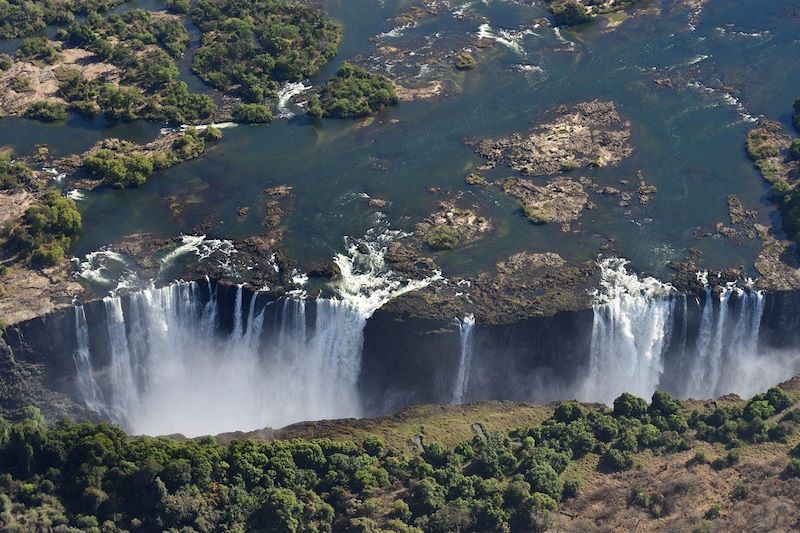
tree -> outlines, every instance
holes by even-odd
[[[269,106],[261,104],[241,104],[235,111],[233,114],[234,121],[247,124],[262,123],[268,123],[273,120],[273,116]]]
[[[624,393],[614,400],[613,407],[613,413],[614,417],[618,417],[622,416],[630,418],[640,418],[646,414],[648,406],[644,400],[626,392]]]
[[[565,0],[560,2],[552,4],[551,8],[556,22],[560,25],[570,26],[585,23],[591,21],[592,16],[584,5],[576,0]]]

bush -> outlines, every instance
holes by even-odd
[[[9,55],[5,54],[0,54],[0,71],[5,71],[11,68],[13,61]]]
[[[241,104],[235,111],[233,114],[233,120],[239,123],[249,124],[258,123],[268,123],[273,120],[273,116],[269,106],[260,104]]]
[[[633,464],[633,458],[629,452],[625,452],[612,448],[605,452],[600,459],[600,465],[609,470],[610,471],[619,471],[629,469]]]
[[[345,119],[356,118],[370,115],[387,106],[396,105],[399,101],[392,82],[387,78],[379,74],[369,72],[365,69],[345,62],[333,78],[327,81],[316,100],[312,98],[308,111],[309,115]]]
[[[141,154],[117,154],[108,149],[102,149],[84,159],[84,166],[91,176],[101,179],[117,188],[142,186],[154,171],[153,160]]]
[[[8,153],[0,153],[0,190],[6,190],[15,188],[27,183],[32,176],[32,171],[28,166],[20,162],[12,161]]]
[[[23,114],[26,118],[48,122],[58,121],[66,119],[67,115],[65,108],[61,104],[45,101],[36,101],[29,105]]]
[[[646,414],[648,407],[646,402],[642,399],[628,393],[624,393],[614,400],[613,405],[613,416],[615,417],[640,418]]]
[[[791,145],[790,148],[790,154],[793,159],[800,159],[800,138],[793,140]]]
[[[735,500],[746,500],[750,493],[750,490],[747,485],[742,483],[738,483],[731,492],[731,498]]]
[[[568,26],[576,25],[588,22],[593,18],[585,6],[576,0],[565,0],[551,4],[551,10],[557,24]]]
[[[31,37],[22,40],[17,51],[17,57],[21,59],[36,60],[41,60],[50,63],[54,62],[58,57],[59,53],[48,41],[45,37]]]
[[[773,408],[776,413],[782,412],[782,411],[790,406],[791,402],[787,393],[779,387],[771,387],[766,394],[766,399]],[[800,139],[796,140],[800,142]]]
[[[31,254],[34,262],[46,265],[54,265],[63,262],[74,238],[82,231],[82,220],[73,200],[62,196],[56,190],[49,190],[44,195],[41,203],[28,208],[23,219],[23,224],[17,225],[6,231],[10,245],[24,256]]]
[[[551,221],[552,217],[549,211],[526,203],[522,203],[521,208],[523,213],[529,221],[535,225],[544,225]]]
[[[169,11],[178,14],[185,14],[189,12],[190,4],[189,0],[166,0],[166,5]]]
[[[218,128],[213,126],[209,126],[203,130],[203,136],[205,140],[210,142],[222,140],[223,136],[223,132]]]
[[[562,499],[568,499],[576,497],[580,493],[581,484],[579,480],[570,478],[564,480],[562,494]]]
[[[460,241],[460,235],[457,229],[451,226],[445,225],[439,225],[430,230],[426,236],[425,241],[428,246],[435,250],[448,250],[456,248]]]
[[[800,459],[791,459],[785,468],[783,472],[784,477],[790,477],[795,478],[800,477]]]

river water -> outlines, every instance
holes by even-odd
[[[440,48],[465,46],[478,34],[496,37],[494,46],[477,52],[478,69],[449,75],[457,88],[451,96],[426,102],[405,103],[380,113],[371,125],[329,119],[313,125],[301,114],[266,125],[227,128],[224,141],[212,147],[205,157],[158,174],[137,190],[91,192],[80,203],[86,230],[73,251],[79,256],[134,232],[153,232],[170,237],[213,222],[212,238],[240,238],[260,232],[265,200],[262,189],[279,184],[291,184],[296,195],[284,247],[297,260],[327,259],[345,249],[344,237],[362,235],[374,224],[376,208],[368,206],[363,194],[391,201],[381,210],[392,227],[407,230],[436,207],[444,195],[427,192],[432,187],[465,194],[464,203],[473,204],[493,219],[496,230],[491,237],[438,257],[446,275],[472,274],[517,251],[555,251],[573,262],[593,259],[603,250],[630,259],[632,268],[663,277],[667,260],[681,260],[691,246],[704,252],[703,267],[751,266],[759,245],[755,242],[732,243],[718,238],[695,239],[695,228],[710,232],[718,221],[727,221],[727,194],[736,194],[766,222],[772,214],[764,198],[765,188],[743,149],[744,135],[760,115],[790,123],[791,104],[800,94],[799,21],[794,0],[739,0],[734,7],[725,0],[709,0],[701,11],[693,11],[674,0],[643,1],[636,5],[661,14],[630,17],[614,29],[600,21],[574,30],[532,27],[531,22],[547,15],[543,2],[514,2],[505,0],[453,1],[449,12],[400,31],[392,17],[410,2],[361,0],[330,0],[328,10],[345,28],[340,55],[313,82],[323,80],[343,61],[358,55],[374,56],[377,47],[386,45],[417,50],[416,55]],[[535,117],[553,106],[592,99],[613,100],[632,125],[633,154],[616,167],[573,171],[570,175],[592,177],[598,184],[619,186],[620,179],[634,180],[638,170],[659,190],[648,205],[616,206],[617,199],[591,196],[599,208],[584,212],[567,235],[557,225],[533,226],[520,214],[516,201],[500,192],[466,185],[463,178],[482,162],[464,141],[525,131]],[[120,124],[71,117],[66,123],[46,124],[7,118],[0,121],[0,139],[22,152],[45,142],[55,154],[75,153],[110,135],[145,143],[158,134],[159,125],[142,123]],[[176,197],[183,207],[178,215],[170,212],[168,197]],[[490,179],[514,175],[508,168],[487,172]],[[186,61],[182,65],[182,77],[197,87]],[[412,55],[396,69],[418,69]],[[654,83],[662,77],[674,80],[672,89]],[[239,207],[251,208],[244,220],[236,216]]]

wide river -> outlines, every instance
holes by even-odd
[[[225,130],[225,139],[201,158],[156,175],[138,190],[88,192],[79,205],[85,220],[85,232],[73,251],[78,256],[133,232],[153,232],[169,237],[194,230],[201,224],[214,224],[214,237],[239,238],[258,233],[264,212],[264,188],[280,184],[292,185],[295,195],[284,248],[299,261],[330,257],[344,248],[344,236],[361,236],[381,217],[393,227],[406,230],[435,209],[446,193],[464,191],[463,204],[474,204],[493,219],[496,230],[491,237],[438,257],[447,274],[472,274],[517,251],[554,251],[573,261],[586,261],[607,248],[631,260],[636,269],[664,275],[666,261],[683,259],[690,247],[703,251],[705,267],[752,266],[759,243],[694,237],[727,220],[727,195],[736,194],[765,221],[774,215],[764,197],[766,188],[743,149],[745,133],[761,115],[790,124],[791,103],[800,96],[800,16],[796,0],[711,0],[695,11],[676,0],[643,0],[631,11],[646,10],[652,14],[630,17],[614,29],[601,21],[573,30],[533,27],[532,21],[547,16],[543,1],[452,1],[450,11],[403,29],[391,18],[410,3],[393,0],[330,0],[328,10],[345,28],[339,57],[312,82],[326,79],[342,61],[358,56],[372,57],[380,45],[415,51],[392,68],[407,72],[417,69],[422,80],[431,73],[414,60],[448,47],[458,49],[479,34],[495,38],[495,45],[477,52],[478,66],[473,72],[447,74],[455,89],[446,98],[403,104],[380,113],[372,124],[328,119],[313,125],[291,104],[271,125],[242,126]],[[648,205],[616,206],[617,199],[592,196],[599,208],[585,211],[567,235],[557,225],[533,226],[520,213],[517,203],[499,191],[468,186],[463,178],[483,161],[464,141],[525,131],[538,114],[553,106],[595,99],[612,100],[632,126],[633,155],[616,167],[573,171],[572,177],[589,176],[599,183],[618,186],[620,179],[634,180],[638,170],[659,190]],[[0,139],[22,152],[45,142],[55,154],[83,151],[102,137],[115,136],[146,143],[157,135],[160,126],[146,123],[114,124],[71,117],[66,123],[48,125],[20,119],[0,119]],[[366,203],[364,194],[391,201],[379,211]],[[182,64],[183,76],[195,88],[203,85],[190,74],[188,57]],[[492,179],[514,174],[506,167],[487,172]],[[169,209],[175,199],[183,206],[177,214]],[[247,217],[237,216],[240,207],[250,207]],[[672,88],[654,82],[669,77]]]

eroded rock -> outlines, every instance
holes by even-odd
[[[622,119],[612,102],[592,101],[577,104],[569,109],[563,106],[549,111],[547,115],[555,115],[550,121],[535,125],[532,131],[526,134],[515,133],[508,137],[477,142],[473,145],[476,152],[489,160],[492,165],[506,165],[519,172],[528,175],[548,175],[585,166],[608,166],[617,164],[632,153],[633,149],[630,143],[630,123]]]

